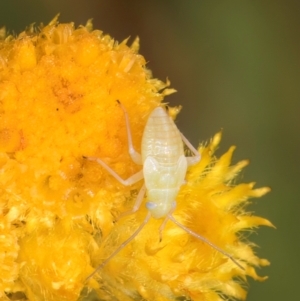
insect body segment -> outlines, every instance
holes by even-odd
[[[154,157],[158,163],[162,166],[169,166],[173,165],[177,163],[179,157],[182,155],[184,156],[182,139],[180,133],[177,128],[170,116],[167,114],[166,110],[161,107],[158,107],[152,111],[149,117],[144,130],[142,141],[142,146],[141,148],[143,164],[148,157]]]
[[[160,218],[166,216],[170,211],[179,191],[181,185],[183,184],[186,173],[187,167],[187,163],[186,158],[182,155],[175,164],[168,166],[160,165],[156,159],[152,157],[148,157],[144,163],[144,168],[143,166],[145,184],[147,189],[147,196],[149,201],[145,204],[151,213],[154,218]]]
[[[96,269],[86,280],[90,279],[95,273],[101,269],[139,233],[149,220],[151,216],[155,218],[165,218],[159,230],[160,236],[168,220],[170,220],[186,232],[198,239],[203,241],[233,261],[240,268],[244,269],[232,256],[210,242],[210,241],[179,223],[172,215],[176,207],[176,198],[180,188],[184,181],[188,166],[197,163],[200,159],[200,154],[191,144],[179,131],[171,118],[163,107],[155,108],[150,115],[144,130],[140,155],[133,147],[129,121],[127,113],[124,107],[118,102],[123,111],[125,116],[128,141],[128,148],[130,156],[135,163],[143,165],[143,169],[127,179],[123,179],[101,159],[93,157],[84,157],[98,163],[120,182],[125,185],[131,185],[144,178],[145,182],[140,191],[132,210],[121,214],[121,217],[135,212],[139,209],[146,191],[148,200],[146,204],[148,213],[145,219],[137,230],[124,242],[101,264]],[[183,142],[189,148],[193,155],[185,158]]]

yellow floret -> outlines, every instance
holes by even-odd
[[[238,268],[228,259],[200,241],[193,238],[174,225],[168,223],[163,233],[163,241],[159,242],[158,229],[162,221],[153,219],[133,241],[116,256],[89,283],[85,282],[86,277],[125,240],[134,232],[146,215],[144,206],[135,214],[122,219],[116,223],[118,216],[132,206],[141,183],[125,188],[94,162],[86,161],[83,156],[93,156],[101,158],[124,179],[141,169],[131,161],[128,153],[126,130],[123,113],[116,100],[121,102],[129,113],[134,144],[139,152],[143,130],[148,116],[154,108],[160,105],[164,97],[175,90],[167,88],[169,84],[152,78],[145,66],[145,60],[138,52],[138,39],[129,47],[126,41],[118,43],[98,30],[93,30],[90,22],[76,29],[73,24],[58,24],[56,17],[46,26],[41,26],[38,30],[31,26],[17,37],[7,36],[0,41],[0,105],[1,109],[0,138],[0,251],[0,300],[6,300],[18,293],[30,300],[44,300],[49,301],[74,300],[93,291],[103,300],[174,300],[178,297],[185,297],[194,300],[222,300],[219,294],[244,299],[246,292],[235,279],[240,278],[245,280],[247,275],[259,280],[264,279],[256,275],[254,267],[269,263],[255,256],[250,244],[239,239],[239,231],[262,225],[272,226],[267,220],[247,214],[243,210],[250,197],[259,197],[268,192],[267,188],[253,189],[253,184],[233,185],[233,181],[241,169],[247,165],[247,160],[230,167],[233,147],[218,160],[213,154],[221,138],[221,134],[217,134],[209,144],[200,148],[203,160],[189,169],[186,180],[177,198],[178,207],[174,214],[179,221],[228,251],[244,265],[245,271]]]

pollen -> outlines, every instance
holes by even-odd
[[[147,209],[143,204],[137,213],[119,219],[122,213],[132,208],[143,181],[126,188],[94,162],[85,160],[85,156],[99,157],[121,176],[127,178],[141,169],[130,160],[123,113],[116,100],[121,102],[129,113],[134,147],[139,151],[144,127],[151,112],[162,104],[164,97],[174,92],[168,80],[164,82],[153,78],[146,66],[146,60],[138,53],[140,41],[136,38],[130,46],[127,40],[119,43],[99,30],[94,30],[90,21],[84,26],[75,27],[73,23],[60,24],[56,16],[48,25],[31,26],[17,36],[0,34],[0,105],[1,109],[0,140],[0,300],[40,300],[51,301],[88,299],[95,295],[101,300],[204,300],[245,299],[247,276],[261,281],[267,277],[257,276],[255,268],[269,264],[267,260],[258,258],[253,249],[253,244],[246,239],[242,232],[262,225],[273,226],[268,220],[249,214],[246,208],[252,198],[262,197],[270,188],[255,188],[253,183],[236,184],[236,179],[248,161],[231,164],[234,147],[218,158],[214,153],[221,139],[221,133],[199,148],[202,158],[198,164],[190,167],[176,200],[178,205],[173,215],[180,223],[205,237],[234,256],[246,270],[240,269],[226,257],[169,222],[163,232],[163,240],[158,239],[161,220],[151,219],[139,235],[87,283],[86,277],[137,229],[147,214]],[[180,109],[170,109],[174,116]]]

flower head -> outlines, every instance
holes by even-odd
[[[174,300],[178,297],[194,300],[222,300],[221,295],[243,299],[246,293],[240,282],[249,276],[262,281],[253,268],[269,264],[255,255],[251,244],[241,235],[241,231],[264,225],[272,226],[266,219],[249,215],[244,209],[251,197],[259,197],[268,192],[268,188],[253,189],[254,183],[235,185],[235,178],[247,161],[230,166],[233,147],[220,158],[213,156],[221,137],[220,132],[207,144],[200,147],[202,160],[188,170],[186,180],[177,197],[178,206],[174,214],[177,220],[231,254],[246,268],[244,272],[227,258],[202,242],[192,237],[174,224],[168,223],[163,232],[163,240],[159,241],[159,227],[162,221],[152,219],[132,242],[119,253],[87,284],[85,278],[125,240],[134,232],[146,215],[146,208],[142,207],[138,212],[116,222],[118,216],[132,206],[141,183],[125,188],[98,165],[84,159],[83,155],[92,155],[104,159],[110,167],[125,178],[138,171],[140,167],[131,162],[127,149],[127,139],[123,113],[115,100],[120,100],[128,112],[132,129],[133,143],[138,149],[148,115],[174,90],[167,88],[169,84],[152,78],[150,72],[145,66],[145,60],[138,52],[138,39],[129,47],[126,40],[118,43],[98,30],[93,30],[90,22],[75,29],[73,24],[59,24],[56,18],[46,26],[30,27],[17,37],[5,36],[0,42],[0,99],[1,113],[0,136],[0,234],[0,276],[0,299],[8,299],[17,292],[22,293],[30,300],[75,300],[94,289],[101,300]]]

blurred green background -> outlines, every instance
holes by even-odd
[[[300,101],[300,1],[283,0],[279,1],[209,1],[157,0],[149,1],[127,0],[62,0],[2,0],[0,4],[0,26],[4,25],[12,32],[18,33],[31,23],[48,22],[60,11],[60,22],[74,21],[76,25],[85,24],[88,18],[93,18],[94,27],[102,30],[120,41],[129,36],[139,36],[141,40],[141,52],[146,58],[154,76],[164,80],[167,76],[178,92],[166,99],[172,105],[183,104],[183,109],[177,121],[178,126],[194,145],[208,139],[223,127],[223,140],[218,154],[222,153],[231,145],[237,145],[234,161],[249,158],[252,164],[243,172],[242,181],[257,181],[257,187],[268,186],[272,187],[272,192],[261,199],[255,200],[251,210],[271,220],[276,225],[277,230],[262,228],[251,237],[260,247],[257,251],[260,256],[271,261],[272,265],[259,271],[259,275],[269,275],[269,280],[263,283],[258,283],[250,280],[249,301],[270,300],[296,300],[299,279],[297,275],[300,269],[299,215],[300,159],[299,127]]]

